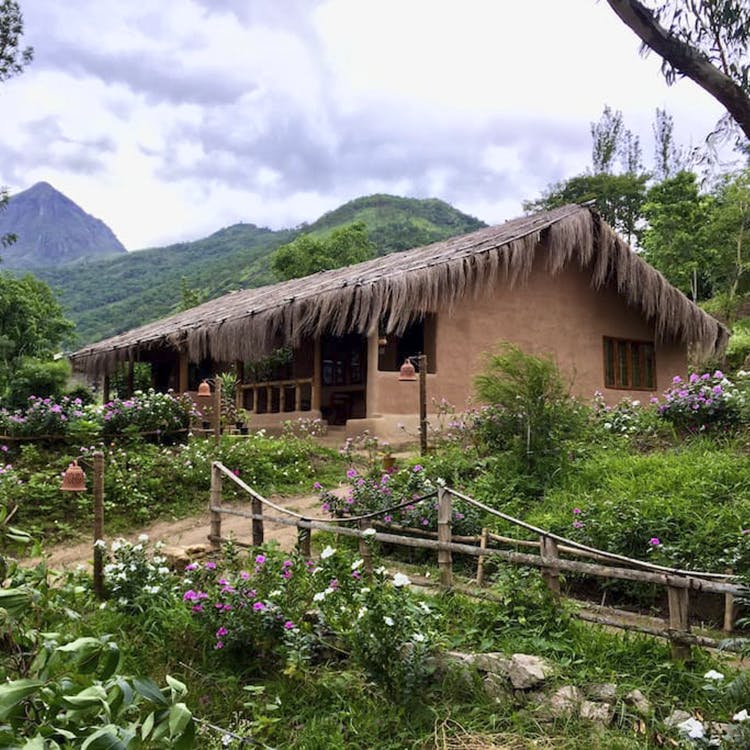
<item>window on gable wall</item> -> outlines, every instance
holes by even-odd
[[[639,390],[656,390],[655,350],[654,343],[647,341],[638,341],[608,337],[604,337],[603,341],[604,351],[604,364],[605,384],[607,388]]]

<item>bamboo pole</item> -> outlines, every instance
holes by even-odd
[[[221,533],[222,493],[222,474],[216,463],[218,462],[213,462],[211,472],[210,499],[210,532],[209,539],[213,548],[218,549],[220,545]]]
[[[438,507],[437,514],[438,536],[438,562],[441,585],[446,588],[452,586],[452,553],[450,547],[443,546],[451,544],[452,503],[450,494],[441,486],[438,490]]]
[[[364,535],[359,537],[359,553],[363,561],[363,570],[369,577],[373,571],[373,558],[371,546],[364,534],[366,530],[372,527],[372,523],[370,519],[362,519],[358,522],[359,530]]]
[[[480,587],[484,585],[484,577],[485,555],[478,556],[476,578],[476,585]],[[488,531],[487,527],[483,527],[482,529],[480,541],[480,549],[486,549],[488,542]]]
[[[252,520],[252,531],[253,545],[258,547],[263,545],[264,540],[263,506],[259,498],[251,498],[251,505],[254,518]]]
[[[685,588],[676,588],[672,586],[668,586],[669,625],[670,631],[674,632],[676,636],[689,633],[689,591]],[[677,638],[673,638],[671,645],[673,659],[685,661],[690,659],[690,646],[682,642]]]
[[[543,564],[542,575],[553,596],[559,597],[560,593],[560,581],[559,554],[557,544],[555,540],[545,535],[540,537],[540,551]]]
[[[104,456],[100,450],[93,453],[93,502],[94,524],[93,534],[94,538],[93,563],[93,588],[96,598],[102,600],[105,594],[103,566],[104,557],[102,547],[96,542],[104,538]]]
[[[724,600],[725,604],[724,609],[724,613],[723,630],[727,633],[733,632],[736,613],[736,607],[735,598],[732,593],[728,592],[724,594]],[[734,572],[728,568],[727,573],[730,575]]]
[[[297,547],[300,554],[304,557],[309,559],[311,556],[311,525],[307,525],[311,522],[305,523],[306,519],[301,519],[295,523],[297,524],[298,532]]]

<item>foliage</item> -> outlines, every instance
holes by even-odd
[[[636,0],[608,0],[609,4],[624,23],[630,27],[643,42],[642,51],[653,50],[662,57],[662,72],[669,85],[683,75],[691,78],[722,104],[743,131],[746,139],[750,138],[750,59],[748,55],[748,41],[750,37],[750,10],[745,3],[734,0],[702,0],[687,4],[674,0],[653,0],[646,5]]]
[[[517,461],[521,470],[544,486],[555,473],[564,467],[566,459],[566,442],[580,431],[583,423],[580,410],[571,397],[555,362],[547,357],[528,355],[515,345],[504,343],[498,353],[487,357],[485,371],[474,379],[478,397],[490,406],[479,414],[475,426],[478,439],[487,451],[504,451],[510,453]]]
[[[405,503],[404,507],[392,510],[373,519],[385,525],[394,524],[426,531],[437,531],[437,497],[420,500],[423,496],[436,492],[436,483],[429,479],[421,464],[415,464],[402,470],[362,476],[351,466],[347,471],[347,478],[351,488],[343,497],[323,489],[319,482],[315,487],[321,494],[322,509],[337,518],[353,517],[386,510]],[[452,513],[452,528],[454,533],[461,535],[477,534],[481,529],[480,517],[474,508],[455,501]]]
[[[33,48],[29,47],[21,48],[21,38],[23,34],[23,19],[18,2],[14,0],[1,0],[0,5],[0,83],[20,73],[33,60]]]
[[[278,279],[282,281],[305,276],[318,272],[350,265],[367,260],[374,256],[375,247],[368,237],[366,225],[362,222],[355,223],[333,230],[329,237],[323,239],[307,234],[303,234],[292,242],[279,248],[271,257],[271,268]]]
[[[728,380],[720,370],[713,373],[693,374],[685,381],[679,376],[673,377],[673,386],[664,395],[664,403],[659,406],[659,415],[680,430],[696,433],[711,430],[726,430],[737,424],[743,416],[746,399],[745,389],[748,385],[747,378],[740,378],[738,385]]]
[[[135,391],[146,391],[152,387],[152,375],[151,364],[147,362],[133,362],[133,368],[132,389]],[[129,381],[128,368],[120,365],[110,377],[110,394],[117,397],[125,398],[131,388]]]
[[[363,561],[327,546],[315,562],[265,549],[246,562],[245,570],[227,571],[213,562],[191,564],[186,571],[184,601],[202,625],[213,648],[234,663],[253,660],[256,670],[284,662],[292,669],[299,669],[332,653],[348,654],[399,699],[405,699],[428,675],[426,658],[435,644],[430,607],[416,601],[407,588],[410,579],[398,573],[391,578],[384,568],[379,568],[370,576],[364,571]]]
[[[23,358],[19,363],[8,386],[7,395],[4,401],[9,408],[19,409],[25,406],[30,395],[60,399],[65,391],[71,372],[70,366],[66,359],[52,360],[42,360],[31,358]]]
[[[145,392],[136,391],[130,399],[115,398],[101,407],[102,435],[106,437],[119,434],[146,434],[150,433],[167,435],[187,429],[196,414],[192,400],[186,395],[176,395],[171,392],[161,394],[151,389]]]
[[[53,356],[72,330],[72,324],[64,317],[62,308],[47,285],[30,275],[18,279],[6,273],[0,273],[0,394],[4,394],[15,371],[25,357],[48,359]]]

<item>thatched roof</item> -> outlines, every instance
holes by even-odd
[[[540,242],[547,247],[548,272],[556,274],[571,262],[588,271],[593,288],[612,284],[629,304],[654,324],[658,340],[677,339],[707,354],[722,352],[728,338],[727,330],[688,299],[642,259],[591,209],[572,204],[422,247],[381,257],[362,263],[264,287],[233,292],[189,310],[115,336],[75,352],[71,358],[74,369],[96,375],[111,373],[120,362],[138,358],[153,349],[185,349],[193,362],[209,355],[214,361],[257,360],[283,341],[293,346],[306,337],[329,333],[359,332],[365,334],[376,331],[383,319],[387,333],[399,333],[411,322],[432,311],[450,309],[455,302],[467,294],[478,295],[494,287],[499,277],[513,285],[526,281]]]

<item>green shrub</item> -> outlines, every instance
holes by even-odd
[[[581,433],[585,423],[583,410],[571,397],[555,362],[547,357],[528,355],[515,345],[504,343],[498,354],[488,356],[484,372],[474,380],[479,399],[490,405],[478,414],[475,423],[477,438],[484,449],[491,452],[502,451],[512,454],[519,469],[530,479],[529,488],[535,494],[540,494],[553,476],[566,466],[568,441]]]
[[[9,382],[8,389],[4,403],[9,409],[24,409],[30,397],[57,398],[63,394],[71,372],[69,363],[64,359],[49,361],[30,358],[24,358],[14,372],[12,378]]]

